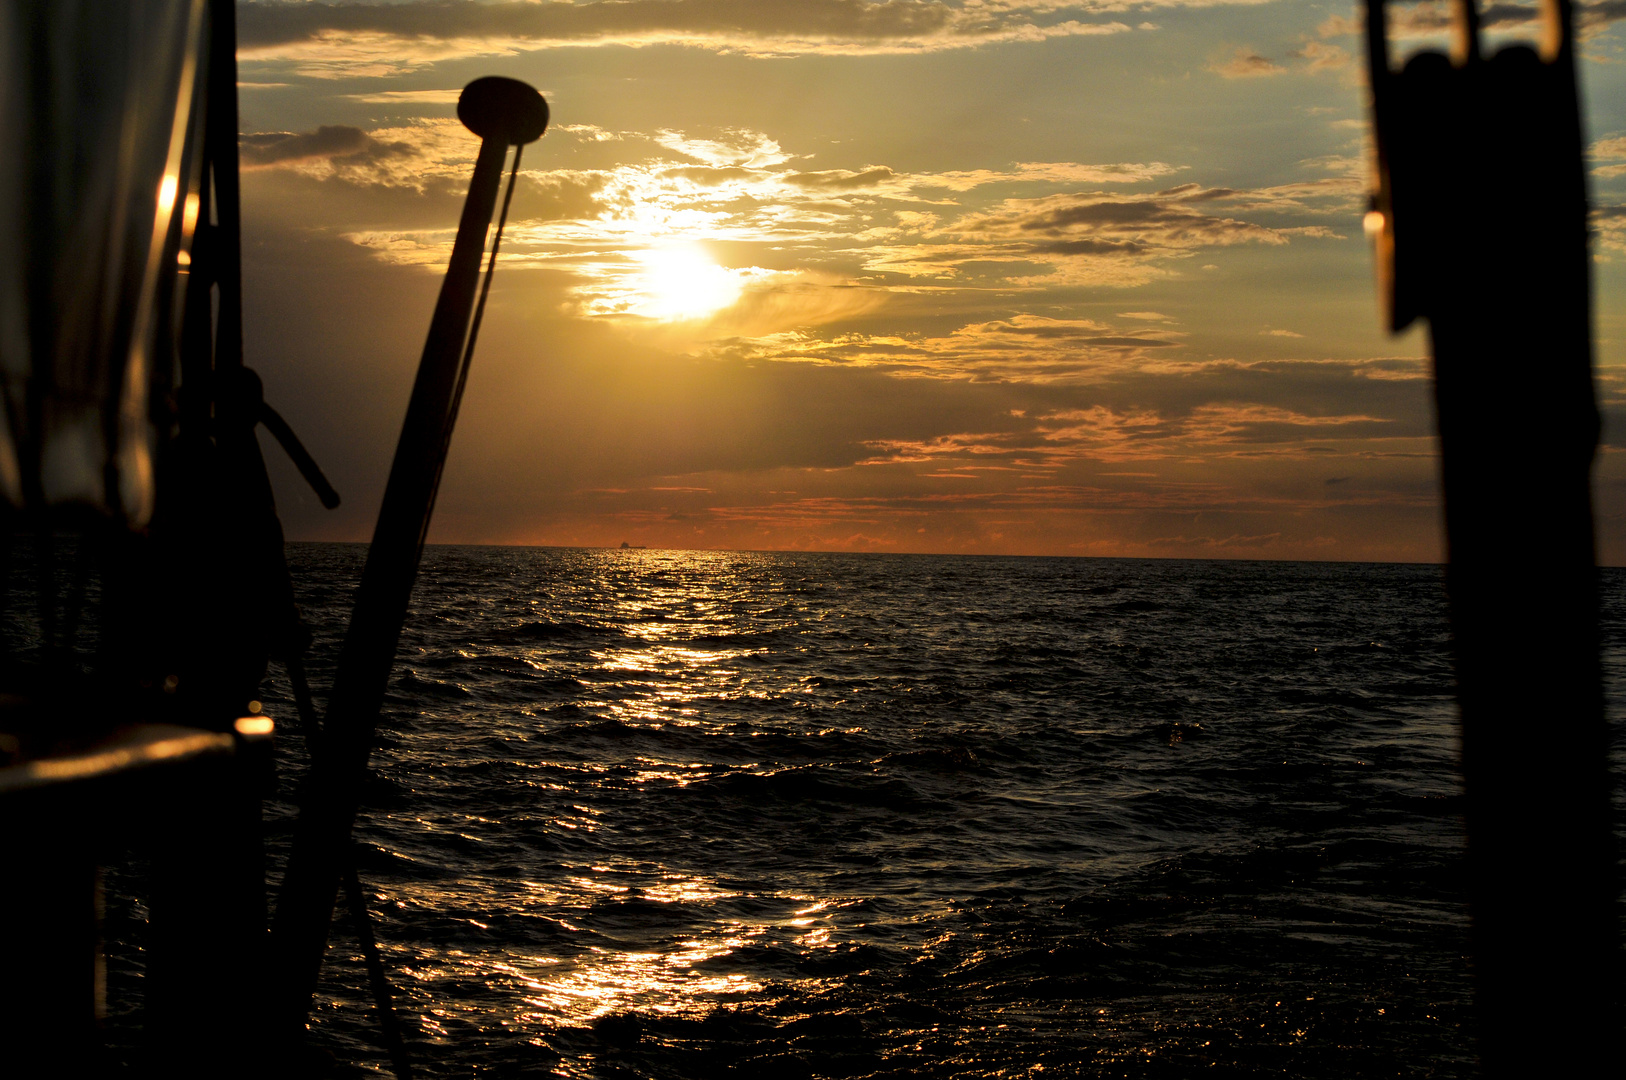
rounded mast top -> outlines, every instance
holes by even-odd
[[[474,80],[464,88],[457,105],[457,116],[469,129],[485,140],[499,139],[510,145],[524,145],[538,139],[546,129],[549,117],[547,104],[540,93],[524,82],[499,76],[489,76]]]

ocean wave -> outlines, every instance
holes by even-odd
[[[421,1061],[426,1076],[527,1071],[567,1076],[854,1075],[1183,1075],[1196,1071],[1314,1075],[1466,1074],[1466,928],[1449,640],[1438,568],[1097,560],[645,552],[428,548],[410,623],[373,765],[383,779],[359,825],[363,873],[408,1016],[429,1017],[452,1051]],[[291,556],[315,639],[309,666],[319,688],[329,685],[364,547],[293,545]],[[365,971],[347,946],[333,950],[315,1037],[375,1066]],[[1612,635],[1626,639],[1626,574],[1609,573]],[[268,713],[293,715],[286,678],[275,668],[263,692]],[[290,751],[279,783],[292,801],[302,760]],[[267,840],[274,863],[287,842],[285,823]]]

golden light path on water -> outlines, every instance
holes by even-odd
[[[575,957],[507,952],[496,954],[449,950],[439,962],[406,968],[405,974],[424,985],[467,981],[502,982],[517,990],[521,1007],[510,1024],[533,1034],[557,1026],[586,1026],[611,1013],[644,1013],[700,1017],[719,1004],[765,991],[765,983],[738,973],[708,973],[702,966],[775,931],[793,931],[796,944],[808,950],[828,945],[831,929],[820,916],[831,904],[803,896],[804,904],[787,923],[730,921],[681,938],[661,949],[591,947]],[[573,877],[556,888],[528,882],[538,906],[588,907],[594,897],[626,897],[634,891],[597,878]],[[674,876],[660,885],[637,890],[635,899],[656,904],[714,901],[736,896],[701,878]],[[423,1017],[426,1033],[448,1039],[445,1022],[463,1010],[434,1008]],[[582,929],[567,922],[566,930]]]
[[[839,1075],[1062,1075],[1084,1058],[1106,1073],[1150,1055],[1168,1076],[1215,1064],[1306,1075],[1401,1073],[1418,1052],[1453,1055],[1462,922],[1444,890],[1453,747],[1439,617],[1415,626],[1415,597],[1438,584],[1426,569],[1331,570],[1309,565],[1135,565],[1103,560],[1038,562],[628,550],[444,548],[428,553],[420,624],[409,638],[358,854],[398,1003],[429,1075],[552,1075],[771,1076],[799,1062],[841,1062]],[[314,1031],[383,1072],[364,964],[346,927],[340,924]],[[338,547],[320,556],[356,577],[360,558]]]
[[[701,1017],[718,1006],[769,990],[763,981],[744,974],[707,971],[706,965],[769,936],[809,951],[831,947],[832,915],[853,898],[776,894],[774,900],[794,904],[793,918],[705,919],[690,932],[665,937],[656,949],[643,942],[623,949],[603,944],[532,953],[447,950],[430,962],[405,968],[406,975],[425,986],[470,980],[506,984],[521,1005],[505,1026],[536,1037],[555,1027],[585,1027],[610,1014],[635,1013]],[[727,619],[726,604],[696,603],[693,594],[676,588],[666,597],[658,588],[638,599],[619,598],[612,618],[636,644],[593,650],[595,669],[614,682],[636,681],[639,691],[607,705],[599,714],[630,726],[705,727],[696,702],[740,673],[734,665],[762,649],[697,647],[686,643],[709,618]],[[650,908],[707,905],[742,897],[710,877],[666,872],[655,884],[622,885],[616,879],[635,876],[647,881],[649,867],[596,864],[556,882],[523,881],[523,909],[594,913],[596,906],[630,901],[639,905],[644,922],[667,923]],[[681,787],[703,777],[708,763],[641,758],[628,778],[635,787],[653,783]],[[466,1009],[438,1006],[422,1015],[425,1033],[438,1040],[456,1041],[449,1028]],[[597,811],[576,804],[577,818],[557,817],[550,824],[571,831],[598,831]],[[430,909],[456,907],[427,888],[411,901]],[[683,599],[688,616],[681,622],[666,618],[670,600]],[[567,920],[560,925],[568,932],[581,933],[586,927]],[[764,761],[750,771],[773,767]]]
[[[741,974],[708,975],[697,966],[749,944],[775,927],[731,921],[662,951],[620,951],[595,947],[588,958],[546,966],[526,981],[533,992],[523,1000],[537,1011],[521,1015],[522,1022],[590,1022],[614,1011],[630,1010],[680,1014],[705,1012],[723,995],[757,993],[764,984]],[[697,689],[734,673],[724,665],[748,655],[751,650],[694,648],[660,642],[682,631],[676,623],[656,622],[634,630],[650,644],[594,653],[602,671],[639,675],[654,682],[645,691],[653,701],[642,707],[615,706],[609,713],[626,724],[668,722],[696,716]],[[659,303],[651,314],[675,317],[703,314],[734,301],[740,290],[730,277],[697,249],[675,248],[651,253],[649,281]],[[638,899],[661,904],[706,903],[738,896],[707,879],[672,875],[659,884],[638,890]],[[685,786],[700,763],[649,763],[635,775],[639,784],[663,779]],[[830,930],[813,926],[811,915],[827,905],[814,901],[792,923],[807,928],[799,938],[804,946],[815,947],[827,938]],[[630,890],[595,879],[577,878],[571,882],[587,894],[626,895]],[[658,597],[653,603],[621,602],[621,615],[631,621],[661,607]]]

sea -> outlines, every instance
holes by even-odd
[[[384,715],[357,839],[360,874],[416,1076],[595,1077],[1463,1077],[1474,1072],[1458,746],[1442,568],[1425,565],[433,546],[426,551]],[[390,1074],[362,955],[341,903],[311,1021],[312,1043],[350,1075]],[[288,556],[314,642],[308,664],[322,699],[366,554],[364,545],[292,544]],[[273,864],[285,855],[304,760],[287,676],[273,667],[264,709],[282,722],[279,794],[267,811]],[[1626,571],[1602,570],[1606,677],[1613,716],[1626,701]]]

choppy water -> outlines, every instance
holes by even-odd
[[[1439,568],[1406,566],[439,547],[428,551],[384,724],[377,783],[359,833],[383,945],[426,1075],[883,1077],[908,1076],[1463,1075],[1471,1065],[1451,679]],[[339,1057],[383,1070],[360,957],[344,928],[336,930],[313,1030]],[[365,549],[307,544],[291,550],[308,617],[318,631],[313,672],[324,687]],[[1624,578],[1608,575],[1609,669],[1619,687]],[[272,680],[267,711],[292,718],[286,684]]]

